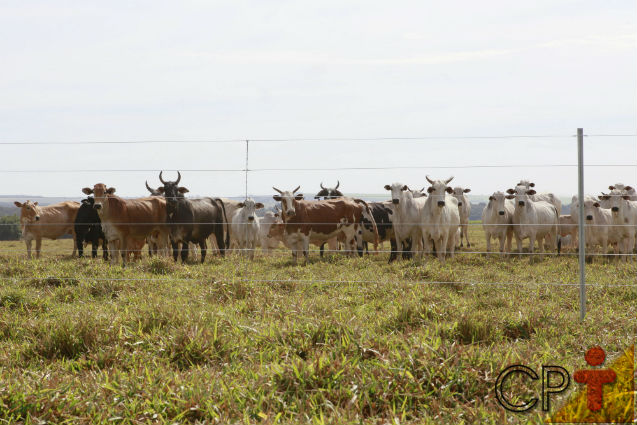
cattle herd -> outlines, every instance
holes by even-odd
[[[14,203],[21,210],[20,221],[29,259],[34,239],[36,256],[40,256],[42,238],[56,239],[68,233],[74,236],[73,255],[83,256],[83,248],[90,243],[94,258],[101,243],[104,258],[116,264],[121,256],[123,266],[132,257],[139,259],[146,244],[149,256],[172,254],[175,261],[186,262],[193,247],[198,245],[200,261],[205,261],[209,240],[214,251],[223,257],[229,249],[253,258],[258,246],[265,254],[282,244],[291,250],[295,264],[301,254],[307,262],[310,244],[318,245],[322,257],[325,247],[351,255],[363,255],[372,243],[376,251],[382,242],[389,241],[391,247],[389,261],[433,254],[443,263],[460,246],[471,247],[468,230],[471,205],[467,195],[469,188],[448,186],[454,177],[438,180],[427,177],[428,189],[414,190],[401,183],[388,184],[384,188],[390,192],[390,199],[383,202],[370,202],[345,196],[338,190],[340,182],[333,188],[322,187],[313,200],[305,200],[299,186],[293,190],[275,189],[276,208],[260,217],[256,212],[265,206],[249,198],[241,202],[217,197],[187,198],[188,189],[180,184],[182,175],[178,172],[176,181],[167,181],[159,174],[161,185],[156,190],[145,184],[151,196],[127,200],[115,195],[116,189],[101,183],[81,190],[89,196],[80,203],[69,201],[46,206],[30,201]],[[501,257],[512,252],[512,238],[516,239],[517,253],[522,253],[522,240],[529,238],[529,252],[533,255],[536,241],[540,257],[546,251],[556,252],[576,246],[579,221],[577,211],[579,199],[572,197],[572,215],[561,215],[561,201],[552,193],[535,193],[535,183],[522,179],[515,187],[493,193],[482,213],[482,226],[486,237],[487,251],[491,253],[491,239],[498,239]],[[619,183],[609,186],[610,192],[584,198],[586,251],[607,254],[611,247],[625,262],[635,248],[637,227],[637,193],[633,187]]]

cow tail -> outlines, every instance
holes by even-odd
[[[221,205],[223,213],[223,218],[226,225],[226,229],[225,246],[224,250],[230,247],[230,235],[229,222],[228,222],[224,203],[222,202],[224,201],[219,198],[215,198],[215,200],[219,202]]]
[[[559,212],[557,211],[557,207],[553,206],[556,216],[558,225],[557,223],[556,229],[557,228],[556,234],[557,242],[557,254],[560,255],[561,251],[561,244],[562,244],[559,226]]]

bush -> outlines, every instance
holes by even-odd
[[[0,240],[19,240],[21,236],[21,233],[19,217],[16,215],[9,216],[0,217]]]

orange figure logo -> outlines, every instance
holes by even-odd
[[[611,369],[591,369],[587,370],[577,370],[574,375],[574,381],[587,385],[587,406],[590,411],[598,411],[602,408],[603,392],[603,385],[616,381],[616,373]],[[603,364],[606,355],[604,351],[601,347],[597,346],[588,350],[585,355],[585,360],[589,365],[594,367]]]

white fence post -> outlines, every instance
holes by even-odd
[[[585,275],[585,242],[584,199],[584,175],[583,152],[583,129],[578,127],[577,132],[578,169],[578,196],[579,206],[578,210],[579,218],[579,231],[578,235],[579,239],[579,269],[580,291],[580,321],[584,320],[586,313],[586,298]]]

